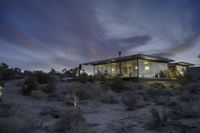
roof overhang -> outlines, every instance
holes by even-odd
[[[170,63],[170,65],[175,65],[188,66],[193,66],[195,65],[187,62],[176,62],[174,63]]]
[[[125,56],[121,57],[108,59],[104,60],[96,61],[85,63],[82,64],[85,65],[92,65],[105,64],[114,62],[118,62],[131,60],[138,59],[150,60],[154,61],[167,63],[175,61],[167,58],[157,56],[147,55],[141,54],[137,54],[135,55]]]

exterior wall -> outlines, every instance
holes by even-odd
[[[166,63],[164,63],[152,61],[140,59],[138,60],[139,68],[139,78],[168,78],[168,73],[167,75],[168,68],[168,64]]]

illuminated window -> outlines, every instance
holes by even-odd
[[[148,63],[148,61],[144,61],[144,64],[147,65]]]
[[[145,70],[149,70],[149,66],[145,66]]]

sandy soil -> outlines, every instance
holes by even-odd
[[[126,111],[126,110],[122,102],[118,99],[119,103],[115,104],[109,104],[101,103],[98,98],[91,100],[84,100],[80,102],[80,110],[82,111],[84,119],[85,119],[87,124],[91,127],[95,128],[98,133],[155,133],[155,131],[149,131],[144,128],[145,124],[151,119],[150,111],[152,107],[162,110],[162,106],[154,105],[146,105],[145,107],[139,108],[133,111]],[[28,122],[29,121],[37,121],[36,127],[38,127],[37,133],[47,133],[52,123],[58,120],[49,116],[42,116],[38,115],[45,109],[52,109],[52,108],[60,110],[66,110],[70,108],[64,104],[62,98],[48,99],[36,99],[30,96],[24,96],[19,93],[21,88],[16,86],[18,80],[14,80],[6,82],[3,95],[1,104],[5,104],[14,106],[15,112],[15,117],[20,118],[18,119],[23,119]],[[197,119],[187,120],[183,120],[186,124],[189,123],[191,124],[192,122],[198,126],[200,125],[200,121],[198,117]],[[57,92],[62,93],[67,83],[59,83],[57,87]],[[165,132],[168,133],[168,131]]]

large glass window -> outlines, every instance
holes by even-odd
[[[155,61],[144,60],[140,59],[139,62],[139,77],[148,78],[166,78],[167,76],[167,70],[168,66],[167,63],[153,62]]]
[[[137,70],[138,72],[137,68],[138,70],[137,65],[137,60],[131,60],[133,61],[129,61],[121,62],[121,71],[122,77],[137,77]]]
[[[177,65],[176,68],[177,72],[176,70],[177,73],[177,76],[184,76],[186,72],[186,66]]]

